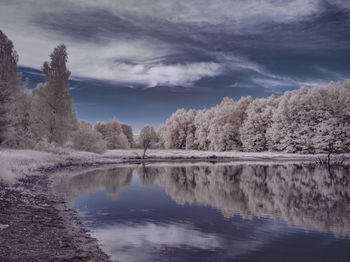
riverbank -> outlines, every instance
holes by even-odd
[[[54,152],[41,152],[29,150],[0,150],[0,209],[2,210],[0,218],[0,261],[103,261],[111,261],[109,257],[103,253],[95,239],[91,237],[77,217],[76,212],[69,207],[63,198],[59,197],[50,190],[50,182],[52,177],[59,176],[60,172],[74,172],[105,165],[134,163],[175,162],[247,162],[262,163],[299,162],[314,162],[319,156],[312,155],[296,155],[276,153],[253,153],[219,152],[186,151],[180,150],[149,150],[146,159],[142,159],[142,150],[132,149],[130,150],[112,150],[100,155],[90,153],[62,150]],[[347,154],[347,162],[350,158]]]
[[[0,233],[0,261],[4,262],[11,261],[21,262],[42,261],[99,261],[104,262],[111,261],[109,257],[103,253],[98,244],[96,239],[92,238],[79,220],[75,211],[68,208],[64,200],[54,195],[49,189],[49,182],[50,170],[37,175],[33,175],[22,178],[15,184],[11,186],[0,185],[0,205],[1,213],[0,222],[1,226]]]
[[[66,149],[58,149],[53,152],[43,152],[31,150],[22,150],[0,149],[0,182],[7,184],[13,184],[20,178],[30,175],[36,174],[44,169],[53,169],[57,167],[74,166],[82,166],[123,163],[161,162],[236,162],[240,161],[245,162],[261,162],[265,163],[284,162],[315,162],[318,157],[325,157],[325,155],[295,154],[278,153],[270,152],[253,153],[247,152],[221,152],[205,151],[183,150],[148,150],[146,159],[142,159],[143,150],[139,149],[117,150],[109,150],[105,153],[100,155],[92,153],[68,150]],[[346,154],[346,161],[350,161],[350,154]],[[341,156],[334,156],[338,158]]]

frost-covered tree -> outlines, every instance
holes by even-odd
[[[150,148],[151,148],[156,145],[158,141],[158,137],[156,132],[152,126],[147,125],[142,128],[138,138],[140,146],[144,149],[143,156],[143,158],[145,158],[147,149]]]
[[[51,59],[50,63],[45,62],[43,66],[43,71],[45,78],[45,84],[40,84],[33,90],[32,113],[32,119],[33,131],[37,139],[45,139],[49,143],[55,143],[61,146],[65,144],[72,136],[78,127],[78,123],[73,105],[72,97],[69,91],[68,81],[70,74],[66,66],[68,55],[65,45],[60,45],[55,48],[52,54],[50,55]]]
[[[325,152],[327,147],[337,148],[337,152],[349,152],[349,139],[350,135],[349,130],[349,88],[347,82],[343,84],[336,84],[332,83],[328,86],[324,88],[300,88],[302,89],[287,92],[282,96],[279,105],[273,115],[273,123],[268,131],[271,140],[272,150],[283,151],[293,153],[299,152],[310,153],[318,153]]]
[[[96,123],[94,127],[96,131],[100,132],[101,133],[104,140],[106,141],[108,150],[109,149],[123,149],[130,148],[130,145],[126,136],[123,132],[122,127],[118,119],[116,118],[115,118],[110,121],[105,123],[104,122],[100,122]]]
[[[74,149],[82,151],[85,151],[97,153],[101,153],[105,152],[107,147],[106,143],[103,139],[101,133],[100,133],[93,129],[91,124],[80,119],[78,128],[73,137],[72,145]]]
[[[185,149],[216,150],[216,151],[235,150],[239,150],[241,147],[239,129],[246,117],[246,108],[252,100],[249,96],[248,98],[243,98],[237,102],[234,101],[228,98],[224,98],[221,104],[208,110],[202,110],[200,111],[180,109],[175,112],[166,122],[159,131],[160,140],[164,142],[164,148]]]
[[[130,125],[123,123],[121,124],[122,130],[124,134],[127,138],[128,141],[130,145],[130,147],[133,147],[135,145],[134,140],[132,127]]]
[[[324,111],[322,119],[317,125],[315,129],[315,133],[312,138],[315,151],[321,153],[340,153],[349,152],[350,146],[350,81],[348,81],[343,84],[339,84],[331,83],[327,88],[318,90],[324,101]]]
[[[165,124],[161,124],[158,129],[157,131],[158,141],[155,147],[158,148],[165,148],[166,130],[167,132],[166,127],[166,125]]]
[[[278,105],[280,99],[277,99],[273,96],[266,98],[256,99],[248,106],[247,111],[247,117],[243,124],[239,130],[242,144],[244,151],[268,151],[270,143],[269,138],[267,134],[267,130],[271,127],[272,123],[272,116]]]
[[[209,137],[208,139],[211,123],[212,118],[213,120],[214,114],[214,109],[207,110],[205,109],[206,110],[201,110],[197,112],[194,123],[196,128],[195,134],[194,145],[195,143],[195,148],[199,150],[208,150],[209,148],[210,142]]]
[[[100,133],[101,133],[101,134],[103,138],[104,139],[105,139],[107,131],[107,123],[105,122],[96,122],[94,126],[94,129]]]
[[[236,102],[229,98],[224,98],[220,105],[214,108],[215,111],[214,116],[210,123],[210,127],[208,137],[209,142],[210,140],[209,150],[219,151],[238,150],[242,150],[242,143],[240,137],[239,129],[244,121],[246,117],[246,110],[249,105],[252,101],[252,97],[244,97]]]
[[[0,29],[0,143],[5,140],[5,134],[8,129],[10,125],[10,112],[12,103],[14,98],[14,94],[19,86],[20,79],[17,74],[17,66],[18,56],[14,48],[12,41],[10,41],[4,33]]]
[[[328,86],[323,88],[309,88],[303,87],[297,90],[289,91],[277,98],[273,96],[254,100],[249,97],[234,101],[229,98],[224,98],[220,104],[212,108],[198,111],[181,109],[175,112],[158,131],[161,143],[165,148],[211,150],[218,151],[236,150],[255,151],[281,151],[293,153],[300,153],[349,152],[350,144],[350,80],[342,84],[332,83]]]
[[[196,114],[196,110],[191,110],[187,111],[184,109],[179,109],[167,120],[165,124],[165,128],[161,134],[164,141],[165,148],[186,149],[194,149],[195,128],[194,121]]]
[[[28,81],[27,79],[23,85],[21,85],[22,74],[17,73],[17,68],[18,56],[11,41],[0,30],[0,142],[4,143],[8,146],[13,147],[28,147],[33,146],[32,134],[29,117],[31,98],[31,92],[27,87]]]
[[[10,106],[9,119],[9,128],[6,134],[6,144],[11,147],[31,148],[35,145],[35,141],[32,130],[31,119],[31,114],[32,92],[27,87],[27,83],[25,85],[18,87],[16,91],[13,95],[13,101]]]

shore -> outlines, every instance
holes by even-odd
[[[68,206],[65,200],[54,194],[50,188],[52,177],[59,176],[60,172],[74,172],[104,166],[126,164],[169,162],[184,163],[204,162],[219,163],[225,162],[286,163],[314,162],[321,155],[297,155],[277,153],[204,152],[200,151],[166,150],[151,150],[147,152],[147,158],[142,160],[142,150],[132,149],[130,150],[112,150],[100,155],[74,151],[42,152],[27,150],[0,150],[0,209],[2,210],[0,218],[0,261],[46,261],[112,261],[100,248],[96,239],[92,238],[77,217],[77,213]],[[350,155],[346,155],[346,161],[350,161]]]

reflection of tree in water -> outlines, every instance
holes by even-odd
[[[180,204],[184,203],[206,205],[219,209],[225,217],[230,217],[237,213],[244,217],[261,216],[276,218],[281,218],[291,225],[296,225],[308,229],[315,229],[321,231],[332,231],[333,233],[350,235],[350,183],[349,168],[339,167],[332,169],[332,174],[326,169],[309,166],[293,165],[264,166],[250,165],[235,165],[233,166],[217,166],[157,168],[158,177],[157,181],[174,200]]]
[[[153,185],[158,175],[158,169],[156,168],[150,168],[145,166],[147,165],[143,164],[142,165],[139,169],[138,167],[137,171],[139,176],[139,178],[143,185],[148,186],[149,186]]]
[[[238,214],[248,219],[254,216],[260,217],[281,218],[289,224],[299,226],[306,229],[315,229],[321,231],[331,231],[336,234],[343,234],[350,235],[350,184],[349,167],[337,167],[332,169],[330,174],[326,168],[302,165],[233,165],[229,166],[219,165],[207,165],[203,166],[159,167],[120,168],[95,171],[72,177],[62,181],[57,187],[58,191],[64,193],[71,202],[76,194],[87,194],[103,188],[111,198],[116,198],[122,188],[128,186],[132,179],[133,169],[137,173],[141,182],[148,186],[153,185],[155,181],[160,185],[171,198],[179,204],[197,204],[209,206],[219,209],[226,218]]]
[[[102,170],[96,170],[71,177],[68,178],[61,181],[56,186],[56,191],[64,195],[67,200],[71,203],[73,203],[75,195],[79,194],[82,195],[87,195],[91,193],[101,189],[106,191],[107,195],[114,199],[116,199],[119,194],[120,190],[124,187],[128,186],[131,182],[133,169],[131,168],[114,168],[116,169]]]

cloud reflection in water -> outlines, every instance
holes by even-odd
[[[107,209],[118,209],[117,214],[108,214],[116,220],[106,220],[92,228],[94,236],[98,238],[107,252],[121,261],[155,261],[160,258],[164,259],[171,254],[172,261],[185,261],[190,258],[189,252],[195,253],[204,261],[221,261],[243,256],[262,249],[278,239],[286,239],[297,232],[305,230],[315,230],[319,232],[330,232],[338,238],[348,237],[350,232],[350,180],[348,167],[336,168],[329,170],[308,165],[204,165],[130,167],[96,171],[75,176],[67,176],[56,184],[57,191],[65,195],[72,205],[76,195],[88,195],[98,190],[104,190],[111,200],[111,204],[106,206]],[[123,194],[123,188],[139,188],[145,192],[135,195],[135,191]],[[107,210],[89,210],[96,213],[88,214],[87,220],[93,218],[97,219],[98,214]],[[158,189],[163,195],[155,195],[153,199],[147,199],[146,194],[154,194]],[[135,202],[126,202],[124,206],[117,206],[127,198]],[[221,215],[209,213],[214,209],[221,211]],[[137,215],[130,214],[130,208],[134,208]],[[155,200],[162,204],[147,203]],[[166,201],[163,191],[169,196]],[[149,210],[144,214],[141,208]],[[328,240],[334,237],[327,235]]]

